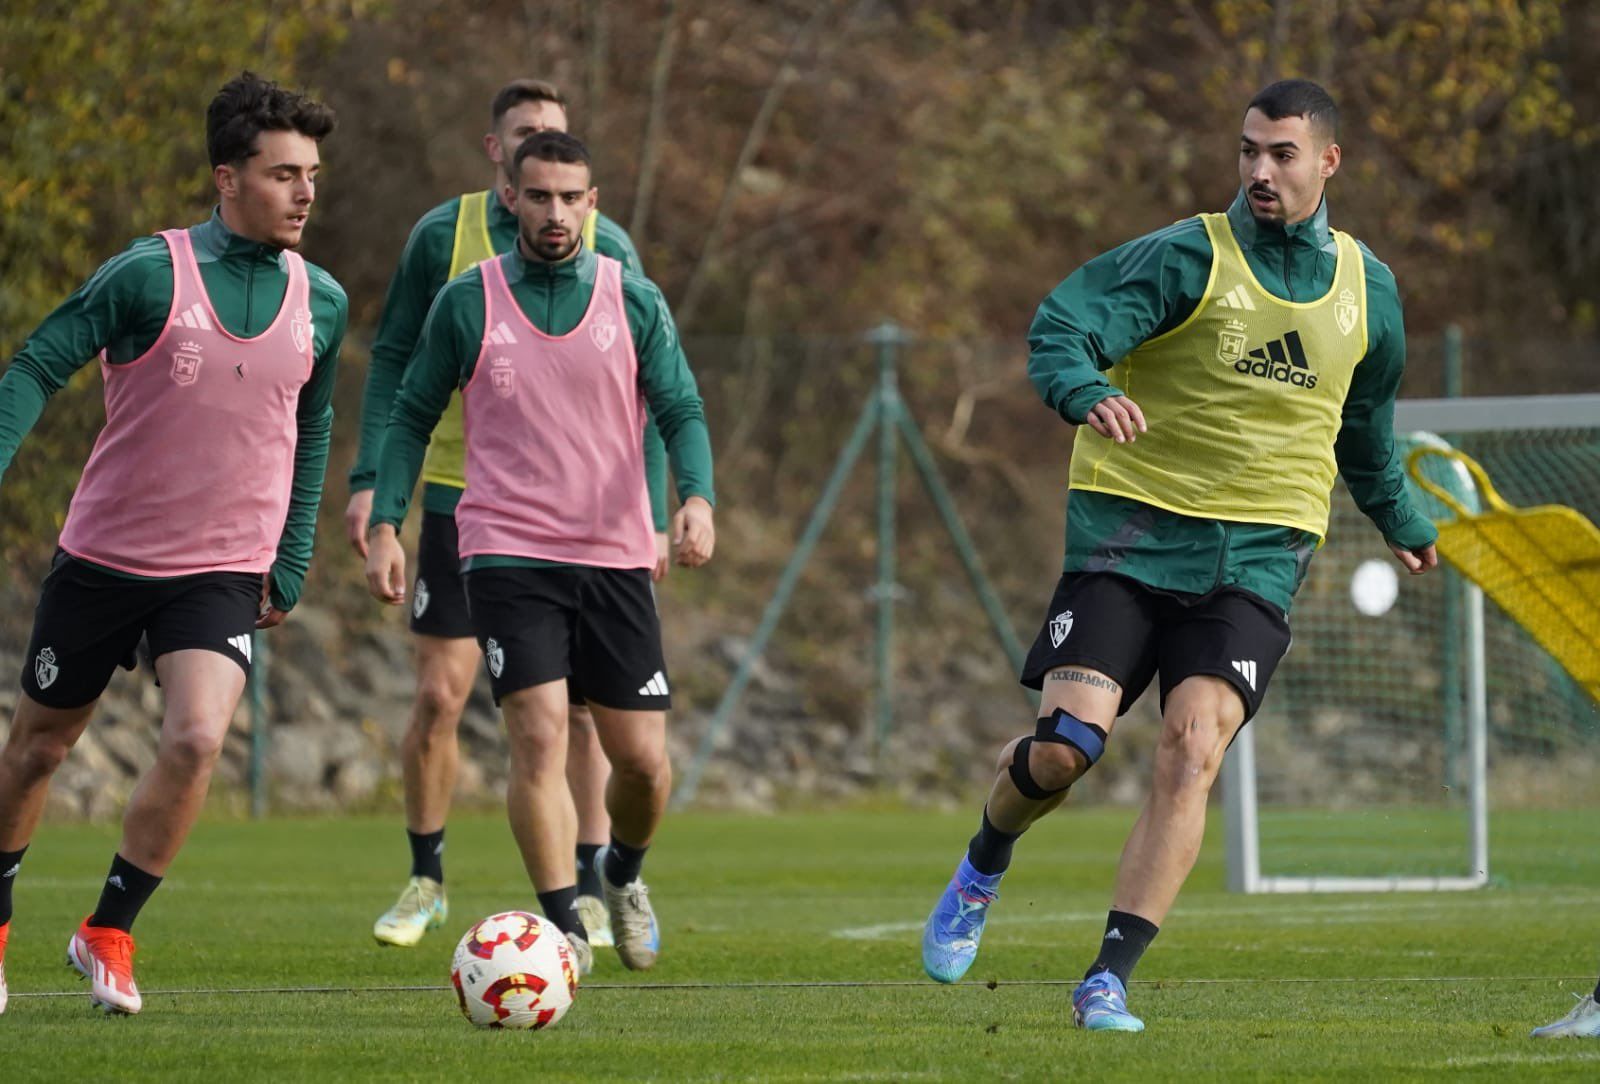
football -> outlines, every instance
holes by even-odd
[[[491,915],[470,928],[456,947],[451,967],[451,980],[464,1015],[478,1027],[538,1030],[558,1022],[572,1004],[578,989],[578,973],[570,946],[556,925],[531,913],[514,911]]]

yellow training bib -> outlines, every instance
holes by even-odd
[[[1325,536],[1336,467],[1334,448],[1353,371],[1368,351],[1364,263],[1354,239],[1336,230],[1337,262],[1332,286],[1322,298],[1300,304],[1279,299],[1261,286],[1245,260],[1224,214],[1200,215],[1213,248],[1210,280],[1196,311],[1180,326],[1137,347],[1109,370],[1109,380],[1142,408],[1149,429],[1133,443],[1120,445],[1082,426],[1075,438],[1070,487],[1127,497],[1186,516],[1286,526]]]
[[[465,455],[462,401],[458,391],[453,397],[431,436],[423,467],[423,482],[465,489],[464,465]],[[464,195],[460,199],[449,271],[447,281],[497,255],[488,229],[488,201],[493,193],[483,191]],[[582,226],[582,238],[585,246],[594,252],[598,213],[591,210]]]

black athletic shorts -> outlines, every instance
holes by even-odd
[[[413,587],[410,627],[412,632],[423,635],[456,639],[471,638],[474,634],[469,614],[458,552],[458,530],[453,514],[424,511],[422,516],[418,546],[416,578]]]
[[[512,567],[476,569],[465,574],[472,623],[485,656],[495,702],[511,692],[569,677],[590,703],[621,710],[667,710],[671,703],[650,570],[571,567]]]
[[[1247,720],[1256,714],[1269,681],[1291,642],[1286,615],[1257,595],[1229,586],[1202,595],[1157,589],[1116,573],[1065,573],[1060,580],[1041,629],[1028,654],[1021,678],[1023,685],[1038,690],[1050,669],[1076,666],[1097,670],[1123,686],[1120,715],[1129,709],[1159,672],[1162,707],[1171,691],[1188,676],[1211,675],[1230,681],[1245,703]]]
[[[119,664],[132,671],[141,637],[147,638],[152,660],[178,649],[205,649],[225,654],[249,673],[253,630],[260,610],[262,579],[260,573],[216,572],[158,580],[139,580],[112,574],[58,550],[51,570],[43,582],[22,675],[22,691],[39,703],[52,708],[74,708],[93,702],[101,695]]]

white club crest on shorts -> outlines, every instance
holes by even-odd
[[[47,646],[38,653],[35,660],[35,675],[38,686],[41,690],[50,686],[57,678],[59,671],[53,649]]]
[[[492,387],[496,395],[502,398],[510,398],[514,393],[514,371],[511,360],[507,357],[498,356],[493,359],[490,376]]]
[[[415,584],[413,604],[412,609],[414,618],[421,618],[428,608],[431,597],[424,579],[419,576]]]
[[[1051,619],[1049,626],[1049,631],[1053,647],[1059,647],[1068,636],[1073,626],[1073,615],[1071,611],[1064,611]]]
[[[302,353],[307,352],[313,339],[313,328],[311,314],[307,308],[295,308],[291,322],[291,334],[296,350]]]
[[[603,352],[608,351],[615,342],[617,335],[617,329],[614,317],[608,312],[600,312],[591,323],[590,332],[592,340],[598,349]]]
[[[173,362],[171,374],[173,381],[180,386],[192,385],[196,381],[202,360],[200,344],[183,340],[173,355]]]
[[[505,659],[503,649],[496,639],[490,638],[485,643],[485,651],[488,668],[492,676],[496,678],[500,677],[503,671]]]

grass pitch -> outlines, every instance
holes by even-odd
[[[224,1080],[229,1081],[543,1079],[773,1080],[994,1079],[1376,1080],[1600,1078],[1600,1042],[1532,1042],[1526,1031],[1564,1013],[1600,963],[1600,856],[1581,827],[1597,813],[1496,813],[1493,823],[1497,886],[1479,893],[1245,898],[1223,892],[1220,839],[1214,838],[1131,988],[1131,1005],[1149,1024],[1144,1035],[1090,1035],[1072,1030],[1068,998],[1101,933],[1113,869],[1132,811],[1065,810],[1024,839],[969,980],[946,988],[923,979],[917,950],[921,923],[971,832],[974,814],[857,812],[783,816],[671,815],[645,869],[663,925],[664,955],[652,973],[629,974],[606,949],[566,1020],[547,1033],[480,1032],[463,1021],[445,984],[452,947],[473,920],[500,909],[536,907],[501,818],[456,817],[449,834],[450,923],[412,951],[377,946],[369,926],[400,889],[408,860],[399,818],[203,823],[136,928],[145,1012],[137,1018],[101,1018],[62,959],[68,936],[93,903],[118,835],[115,826],[52,826],[39,833],[19,881],[7,967],[13,998],[0,1023],[0,1079]],[[1318,869],[1317,840],[1338,852],[1341,820],[1331,815],[1296,853]]]

